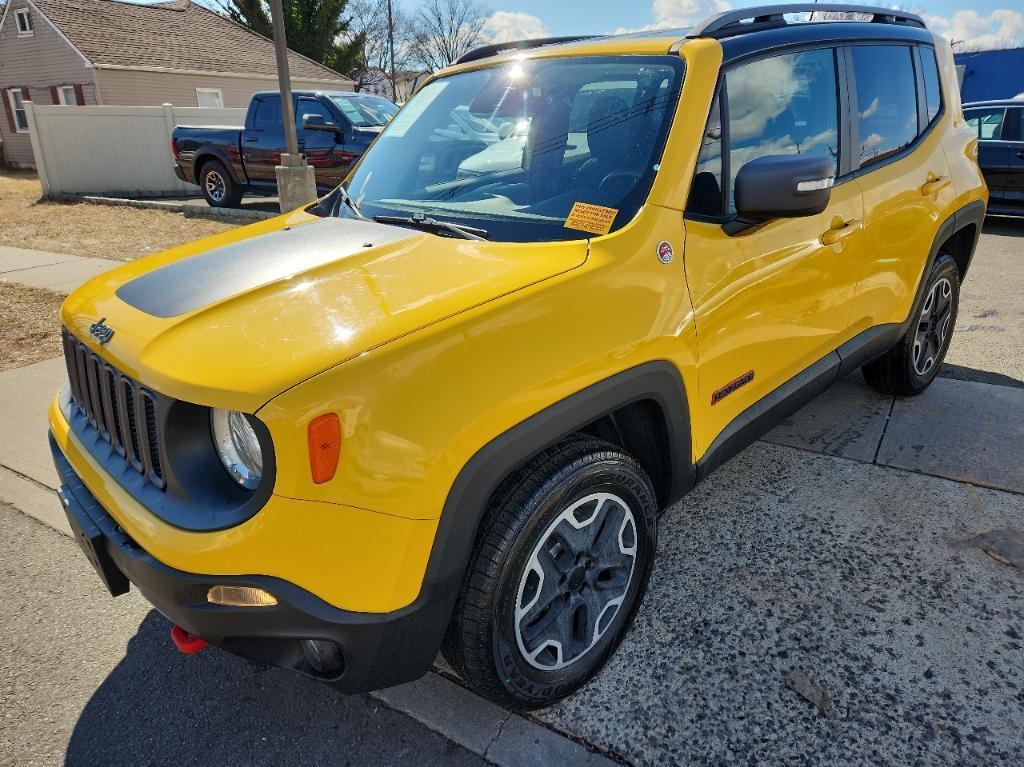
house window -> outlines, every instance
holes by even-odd
[[[31,36],[33,33],[32,21],[29,9],[20,9],[15,11],[15,15],[17,24],[18,36],[20,37]]]
[[[16,130],[19,133],[24,133],[29,131],[26,110],[24,104],[22,93],[20,88],[10,88],[8,92],[9,99]]]
[[[58,86],[57,91],[60,105],[77,105],[77,100],[74,86],[67,85],[65,86]]]
[[[208,88],[196,88],[197,104],[200,107],[223,108],[223,96],[220,89]]]

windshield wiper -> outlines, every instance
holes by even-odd
[[[345,205],[360,219],[365,219],[366,217],[361,212],[358,205],[355,200],[343,185],[339,185],[336,189],[338,193],[340,202]]]
[[[379,215],[373,216],[373,220],[379,223],[392,224],[411,227],[434,233],[445,232],[460,238],[474,240],[486,240],[488,231],[480,228],[457,224],[428,217],[421,213],[417,213],[407,217],[388,215]]]

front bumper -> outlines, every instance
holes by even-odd
[[[165,566],[136,543],[99,503],[68,462],[51,433],[50,444],[61,485],[59,494],[75,530],[93,530],[102,561],[117,569],[109,574],[117,584],[121,574],[171,621],[196,636],[237,655],[313,676],[346,693],[363,692],[414,680],[427,672],[437,656],[457,590],[428,588],[411,606],[389,613],[358,613],[337,608],[290,582],[269,576],[232,576],[191,573]],[[230,607],[207,603],[209,587],[220,584],[256,586],[273,594],[279,603],[271,607]],[[303,650],[302,640],[332,641],[342,651],[342,671],[327,678],[310,665]]]

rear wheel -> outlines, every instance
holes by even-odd
[[[489,508],[444,645],[445,657],[476,691],[510,708],[529,709],[547,705],[575,691],[597,673],[618,645],[646,588],[655,553],[657,504],[649,479],[631,457],[606,442],[582,436],[562,443],[537,457],[507,481]]]
[[[223,164],[217,160],[209,160],[201,168],[199,182],[205,199],[211,207],[236,207],[241,203],[242,192]]]
[[[951,340],[957,315],[959,294],[959,271],[952,257],[941,253],[931,272],[925,290],[925,297],[917,316],[899,342],[883,356],[864,365],[862,371],[867,383],[882,393],[906,396],[919,394],[927,388],[939,371]]]

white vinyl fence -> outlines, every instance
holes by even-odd
[[[174,174],[174,162],[171,152],[171,132],[175,126],[242,126],[247,110],[238,108],[210,108],[159,106],[76,106],[38,105],[27,102],[26,107],[33,151],[43,194],[87,194],[137,197],[142,196],[174,196],[198,194],[198,187],[180,181]]]

